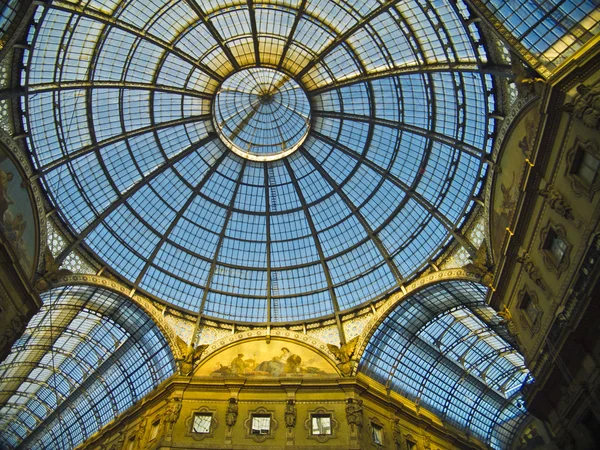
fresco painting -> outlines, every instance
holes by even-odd
[[[25,272],[32,276],[34,272],[35,254],[35,224],[31,200],[27,189],[18,169],[0,146],[0,230],[11,246]]]
[[[525,160],[530,158],[534,146],[540,120],[538,102],[535,102],[517,122],[511,133],[506,138],[494,185],[492,196],[491,225],[492,248],[495,260],[502,254],[502,248],[507,231],[513,220],[517,205],[520,187],[528,164]]]
[[[196,371],[195,375],[222,376],[269,376],[274,377],[324,375],[328,374],[337,375],[337,371],[326,359],[310,349],[291,342],[280,340],[273,340],[268,344],[264,341],[245,342],[226,349],[208,358]]]

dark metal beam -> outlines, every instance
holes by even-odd
[[[326,57],[330,53],[353,34],[376,17],[390,9],[394,5],[395,1],[387,1],[382,4],[362,18],[354,25],[339,35],[312,60],[296,75],[296,79],[301,79],[307,72]]]
[[[328,91],[356,84],[380,79],[406,75],[441,72],[479,72],[480,69],[477,63],[455,62],[445,62],[447,63],[419,64],[411,66],[403,66],[359,75],[355,77],[347,78],[310,91],[308,95],[312,97]]]
[[[287,158],[283,160],[299,199],[311,232],[319,257],[320,262],[326,279],[331,300],[334,312],[336,316],[338,324],[338,330],[341,326],[338,315],[340,308],[334,288],[333,282],[324,254],[313,219],[304,196],[294,172]],[[344,335],[342,331],[340,331],[340,338],[344,341]]]
[[[239,64],[235,58],[229,47],[225,44],[224,40],[209,18],[204,10],[200,6],[197,0],[185,0],[188,4],[194,11],[198,16],[206,27],[219,46],[223,51],[232,65],[235,69],[239,69]]]
[[[391,120],[341,112],[335,112],[316,110],[311,115],[318,117],[336,118],[336,119],[356,121],[366,123],[371,123],[411,133],[445,144],[462,151],[470,155],[481,159],[485,156],[485,152],[481,149],[454,138],[436,132],[428,129]]]
[[[228,225],[232,215],[235,203],[247,164],[247,160],[244,158],[236,182],[226,213],[222,229],[221,229],[216,246],[214,255],[212,260],[201,301],[198,313],[198,320],[201,320],[202,316],[215,272],[219,256],[225,236]]]
[[[192,191],[185,203],[179,210],[171,223],[164,233],[152,252],[149,256],[134,283],[137,287],[141,282],[143,277],[152,263],[161,248],[166,241],[168,237],[199,192],[214,173],[225,158],[229,153],[225,150],[221,155],[205,173],[200,181]]]
[[[398,285],[402,284],[404,280],[399,270],[393,261],[387,249],[384,245],[379,237],[374,231],[364,216],[344,191],[324,168],[316,161],[314,157],[307,152],[304,147],[300,147],[300,151],[305,157],[326,180],[340,197],[358,220],[371,240],[375,245],[381,254],[387,264],[389,269],[394,276]]]
[[[253,39],[253,44],[255,55],[255,63],[258,67],[261,65],[260,52],[258,38],[258,33],[254,5],[254,0],[247,0],[247,2],[249,13],[249,17],[251,26],[251,30]]]
[[[127,23],[123,22],[112,16],[97,10],[81,7],[68,2],[64,0],[53,0],[50,7],[61,11],[75,14],[116,28],[129,33],[140,39],[145,40],[163,49],[172,53],[196,68],[218,81],[221,82],[223,77],[207,66],[177,48],[173,45],[139,28]]]
[[[195,90],[175,87],[164,85],[158,85],[146,83],[140,83],[124,81],[102,81],[96,80],[90,81],[87,80],[83,81],[66,81],[54,83],[48,83],[29,85],[27,89],[23,89],[15,90],[15,98],[21,96],[55,91],[74,90],[80,89],[84,90],[91,89],[116,89],[139,90],[144,90],[156,92],[170,93],[211,100],[214,96],[209,93],[200,92]],[[4,92],[0,89],[0,101]]]
[[[47,164],[41,168],[42,174],[46,174],[60,166],[89,153],[92,153],[100,149],[124,140],[150,132],[180,125],[202,121],[210,120],[211,114],[202,114],[204,115],[193,116],[160,123],[153,126],[148,126],[144,127],[117,135],[91,145],[86,146],[80,149],[53,161]]]
[[[295,18],[288,37],[284,45],[280,59],[277,68],[281,69],[287,53],[292,42],[298,25],[301,18],[304,13],[306,6],[307,0],[302,0],[300,4]]]
[[[160,166],[154,169],[151,173],[144,177],[123,194],[114,202],[110,205],[100,214],[93,219],[82,231],[78,233],[77,239],[74,240],[57,256],[56,261],[60,264],[73,249],[80,245],[90,232],[94,229],[114,211],[123,204],[134,194],[156,177],[203,146],[217,138],[216,133],[212,132],[206,137],[175,156]]]

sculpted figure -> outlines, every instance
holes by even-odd
[[[285,410],[285,417],[286,427],[291,428],[295,427],[296,421],[296,411],[293,400],[288,400]]]
[[[167,401],[167,406],[165,410],[163,418],[165,423],[166,423],[168,428],[172,427],[177,420],[179,416],[182,406],[181,400],[177,397],[174,398]]]
[[[226,417],[226,425],[230,428],[234,426],[237,420],[238,413],[238,409],[237,400],[234,398],[230,398],[227,410]]]
[[[563,108],[565,111],[569,112],[586,126],[593,129],[600,130],[600,88],[596,86],[595,87],[591,87],[583,85],[578,85],[577,90],[578,94],[572,103],[566,103]]]
[[[354,431],[356,426],[356,428],[359,432],[362,428],[362,410],[363,412],[362,404],[362,400],[355,401],[355,400],[350,398],[347,402],[346,409],[347,422],[350,426],[352,431]]]
[[[327,344],[328,348],[333,354],[339,362],[338,367],[341,371],[344,376],[350,376],[352,372],[354,364],[353,365],[352,357],[356,349],[357,344],[359,336],[357,336],[345,344],[338,347],[331,344]]]

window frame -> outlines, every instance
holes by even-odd
[[[517,308],[521,322],[525,324],[526,328],[533,334],[540,330],[541,318],[543,314],[539,306],[539,301],[536,293],[531,291],[524,287],[518,294],[517,301]],[[528,305],[533,305],[535,311],[535,315],[533,318],[527,311]]]
[[[556,273],[558,277],[567,270],[570,264],[570,254],[572,247],[571,243],[567,239],[567,233],[565,228],[561,225],[549,221],[545,227],[540,231],[540,243],[539,248],[542,255],[545,266],[552,271]],[[565,247],[561,257],[559,259],[553,247],[557,238],[564,243]]]
[[[269,410],[263,407],[256,408],[258,409],[248,411],[248,416],[244,422],[244,426],[246,431],[246,438],[250,438],[257,442],[263,442],[268,439],[274,439],[278,426],[278,422],[275,417],[275,410]],[[253,426],[254,418],[259,417],[269,417],[269,432],[262,434],[253,432]]]
[[[219,423],[217,417],[217,411],[213,409],[209,409],[208,407],[202,407],[192,411],[186,420],[186,432],[185,436],[190,437],[196,440],[201,440],[213,437],[215,429],[217,428]],[[194,431],[194,425],[196,416],[210,416],[210,421],[209,430],[207,433],[203,433]]]
[[[596,172],[594,178],[591,183],[579,174],[581,163],[586,153],[600,161],[600,147],[594,139],[590,139],[584,140],[577,137],[574,144],[568,151],[566,156],[567,160],[567,167],[564,175],[570,180],[572,189],[577,196],[587,196],[589,201],[592,201],[594,195],[600,188],[600,165]]]
[[[339,422],[336,420],[334,411],[321,407],[317,407],[316,409],[308,411],[307,417],[304,422],[304,426],[307,433],[307,439],[315,440],[321,443],[327,442],[328,440],[337,438],[337,432],[339,428]],[[313,418],[318,417],[330,417],[330,434],[313,434],[312,427]]]

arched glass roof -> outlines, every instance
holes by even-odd
[[[92,286],[71,286],[52,289],[42,295],[43,307],[31,320],[22,336],[13,346],[10,354],[0,365],[0,448],[50,449],[74,448],[149,392],[175,371],[174,358],[164,337],[153,321],[136,305],[117,294]]]
[[[438,414],[444,421],[469,433],[496,449],[508,448],[517,429],[527,415],[519,391],[529,374],[522,356],[512,345],[494,310],[485,303],[487,288],[472,282],[454,280],[426,287],[403,301],[378,327],[368,345],[359,364],[359,370],[393,390]]]
[[[223,1],[95,0],[76,2],[57,0],[41,5],[28,38],[32,48],[24,50],[22,81],[27,93],[22,102],[28,144],[48,195],[77,238],[58,258],[82,243],[134,287],[180,307],[214,317],[247,322],[275,322],[305,320],[333,315],[392,292],[430,263],[459,231],[484,175],[483,157],[491,149],[494,124],[489,115],[495,108],[493,77],[486,73],[487,55],[477,28],[461,0],[344,1],[320,0]],[[301,147],[273,161],[256,161],[230,150],[214,127],[214,98],[225,81],[254,66],[276,71],[281,80],[299,85],[310,106],[310,126]],[[230,136],[258,133],[255,113],[227,123]]]

